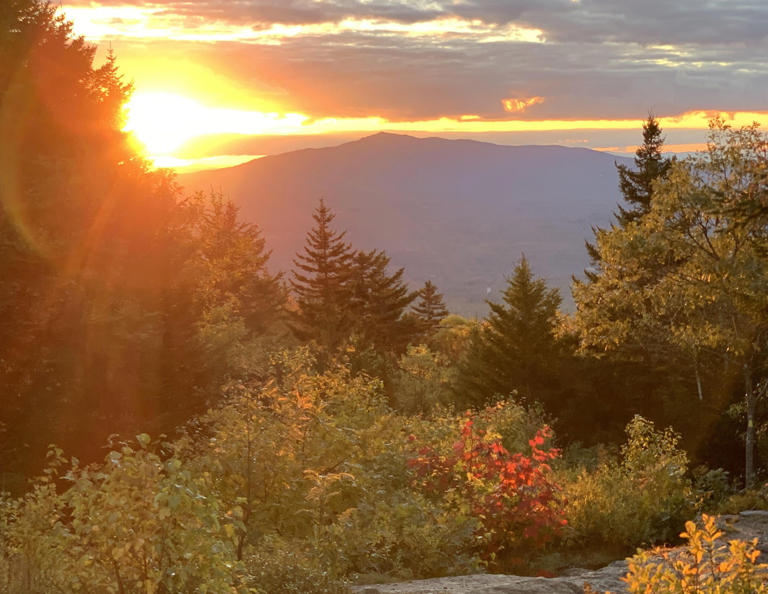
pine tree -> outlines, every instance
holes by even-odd
[[[369,345],[380,351],[394,352],[403,350],[409,341],[413,328],[403,316],[405,310],[415,298],[416,294],[410,291],[402,280],[404,269],[400,268],[392,274],[387,273],[390,259],[383,251],[373,250],[368,252],[358,251],[354,255],[349,287],[349,310],[353,317],[353,326],[357,334]]]
[[[137,431],[168,432],[188,417],[168,414],[175,405],[189,415],[194,384],[182,370],[182,359],[169,356],[188,334],[178,334],[175,329],[195,326],[183,295],[194,291],[183,275],[190,248],[191,224],[179,190],[164,173],[149,172],[145,161],[130,150],[126,133],[122,131],[123,106],[132,89],[122,81],[113,55],[100,68],[93,65],[96,48],[73,34],[73,28],[51,3],[37,0],[6,0],[0,4],[0,199],[0,427],[0,466],[17,468],[36,457],[41,461],[47,444],[57,443],[86,461],[102,456],[101,447],[108,434]]]
[[[468,353],[461,365],[456,390],[458,401],[477,406],[485,404],[495,395],[507,396],[516,391],[520,397],[528,399],[545,400],[553,381],[550,370],[555,366],[560,353],[560,346],[554,333],[558,310],[561,300],[557,289],[548,289],[544,280],[535,278],[524,255],[514,271],[503,294],[503,304],[488,302],[491,312],[484,325],[472,338]]]
[[[449,313],[444,303],[442,294],[438,292],[437,288],[431,281],[427,280],[424,286],[419,290],[417,294],[419,301],[412,308],[415,314],[422,332],[429,335]]]
[[[621,193],[628,207],[619,206],[619,212],[616,216],[619,224],[623,227],[647,213],[650,208],[654,181],[664,178],[671,164],[672,160],[662,156],[662,149],[664,142],[661,128],[652,113],[643,125],[643,144],[637,149],[634,161],[634,170],[623,164],[616,165],[619,176],[619,185]]]
[[[280,282],[281,274],[273,275],[269,273],[267,266],[271,252],[266,249],[264,238],[256,225],[239,220],[237,207],[219,194],[213,194],[208,198],[198,224],[197,234],[199,254],[197,277],[199,281],[198,298],[204,311],[227,303],[233,308],[236,314],[242,317],[248,330],[255,333],[263,333],[279,319],[284,297]]]
[[[330,227],[336,215],[321,200],[313,215],[315,226],[308,232],[303,252],[298,254],[294,260],[293,277],[290,281],[298,308],[294,315],[293,330],[302,340],[314,340],[329,353],[337,349],[348,334],[350,319],[348,307],[348,289],[354,252],[344,239],[346,232],[337,232]]]
[[[643,144],[637,149],[633,169],[623,164],[616,164],[619,177],[619,189],[627,206],[618,205],[618,211],[615,215],[618,225],[623,228],[645,215],[650,209],[654,182],[665,177],[674,159],[661,156],[664,139],[660,125],[653,115],[649,114],[648,118],[643,125]],[[585,270],[585,276],[589,282],[595,282],[600,274],[594,270],[600,267],[601,255],[598,247],[600,235],[606,231],[598,227],[592,227],[596,242],[585,241],[585,245],[591,264],[592,270]]]

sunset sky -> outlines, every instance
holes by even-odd
[[[111,44],[126,78],[135,82],[136,93],[129,112],[129,123],[160,164],[214,166],[236,163],[257,155],[308,146],[321,146],[383,130],[424,136],[463,137],[509,144],[562,144],[628,153],[640,140],[640,121],[651,111],[661,119],[671,150],[692,150],[705,140],[707,117],[718,111],[739,126],[756,120],[768,125],[768,66],[763,59],[768,49],[768,4],[758,0],[193,0],[88,2],[69,0],[61,5],[77,32],[98,45],[100,58]]]

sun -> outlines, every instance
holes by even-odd
[[[136,92],[126,104],[126,123],[124,130],[132,134],[143,146],[148,157],[153,158],[178,156],[178,151],[191,139],[208,135],[225,134],[258,135],[263,134],[294,134],[305,132],[308,116],[296,113],[265,112],[251,109],[236,109],[206,105],[192,98],[168,92]]]
[[[181,147],[188,141],[204,132],[204,106],[192,99],[175,94],[158,92],[149,92],[145,93],[136,93],[126,104],[126,122],[125,131],[132,133],[144,147],[149,156],[165,156],[170,155]]]

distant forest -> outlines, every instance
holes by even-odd
[[[334,224],[333,196],[319,197],[303,251],[295,255],[293,270],[273,271],[259,227],[242,221],[225,195],[185,193],[169,170],[153,170],[123,131],[123,105],[131,93],[111,52],[104,65],[94,66],[94,51],[50,5],[36,0],[9,0],[0,10],[0,490],[10,492],[0,515],[7,590],[40,592],[102,584],[106,591],[181,591],[206,582],[214,592],[246,585],[274,592],[268,579],[308,579],[297,591],[335,591],[334,580],[369,574],[420,577],[484,568],[518,569],[556,543],[577,549],[586,542],[614,550],[676,538],[681,522],[718,492],[755,486],[765,477],[768,450],[768,139],[756,126],[739,129],[712,120],[708,149],[684,159],[665,156],[659,123],[649,115],[633,167],[616,167],[622,202],[609,228],[596,228],[586,247],[592,264],[573,286],[576,312],[563,314],[560,294],[538,277],[525,257],[510,256],[515,267],[499,302],[491,302],[486,319],[468,319],[449,313],[435,284],[408,287],[384,250],[357,250]],[[619,510],[632,539],[590,523],[589,518]],[[178,572],[174,555],[207,556],[208,538],[219,544],[215,554]],[[500,478],[498,506],[478,484]],[[32,518],[48,518],[49,530]]]

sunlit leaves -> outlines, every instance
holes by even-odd
[[[552,448],[541,449],[552,434],[548,427],[541,428],[529,442],[530,455],[509,452],[501,442],[501,436],[492,430],[476,429],[473,417],[463,420],[449,451],[436,449],[432,446],[414,443],[415,455],[408,463],[416,473],[416,484],[430,497],[436,498],[452,509],[478,519],[480,527],[477,535],[483,557],[490,562],[503,555],[507,558],[525,548],[542,548],[565,524],[560,498],[560,489],[551,476],[550,461],[559,455],[559,451]]]
[[[756,562],[761,552],[757,549],[757,539],[750,541],[730,540],[727,544],[722,541],[723,532],[719,528],[715,517],[703,514],[700,527],[692,521],[686,522],[685,531],[680,534],[687,542],[681,552],[659,549],[640,553],[629,560],[629,573],[624,579],[630,593],[663,592],[686,594],[755,594],[768,591],[768,565]]]

